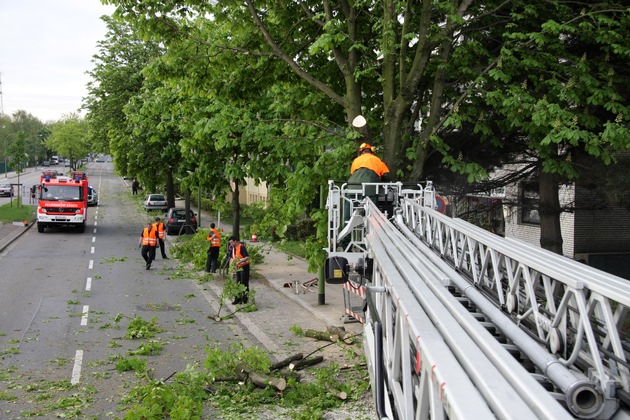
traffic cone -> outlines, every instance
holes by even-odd
[[[257,242],[257,237],[256,233],[252,233],[251,242]]]

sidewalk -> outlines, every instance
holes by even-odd
[[[308,273],[308,262],[301,258],[290,256],[277,250],[269,243],[259,240],[253,242],[244,238],[240,238],[248,247],[261,246],[264,257],[263,263],[255,265],[253,269],[266,279],[267,284],[317,317],[330,326],[342,326],[346,320],[354,320],[345,316],[345,309],[342,285],[325,284],[323,299],[324,304],[319,304],[319,298],[318,273]],[[227,223],[222,219],[220,225],[212,215],[201,211],[201,228],[207,229],[212,221],[228,235],[232,229],[231,224]],[[175,206],[184,207],[184,200],[177,200]],[[199,215],[199,211],[191,204],[191,209]],[[360,329],[360,324],[352,323],[357,325]]]

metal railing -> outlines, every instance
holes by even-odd
[[[363,196],[363,192],[335,186],[331,181],[327,205],[329,212],[329,257],[341,257],[364,285],[369,306],[365,314],[365,346],[374,390],[380,390],[380,417],[425,418],[438,414],[451,418],[583,418],[612,418],[623,399],[628,405],[628,340],[619,333],[627,321],[630,304],[630,282],[529,245],[500,237],[461,220],[449,218],[435,210],[435,195],[431,184],[408,189],[399,184],[375,184],[394,204],[394,210]],[[373,261],[370,275],[363,278],[366,260]]]

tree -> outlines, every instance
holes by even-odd
[[[133,137],[133,126],[128,124],[124,108],[134,96],[140,93],[143,88],[144,78],[142,71],[149,62],[162,54],[163,50],[157,43],[145,40],[134,30],[133,26],[124,24],[104,15],[108,31],[104,40],[99,42],[99,52],[93,58],[94,67],[89,73],[93,80],[88,85],[88,95],[83,102],[83,107],[88,110],[86,118],[89,123],[89,138],[95,152],[110,153],[115,157],[114,161],[117,169],[122,174],[137,177],[144,183],[147,179],[141,178],[135,168],[129,166],[128,156],[133,155],[129,139]]]
[[[456,153],[448,139],[458,139],[458,133],[466,133],[467,138],[494,148],[503,148],[507,132],[530,139],[524,145],[539,154],[546,175],[563,165],[551,164],[552,149],[543,147],[554,138],[556,144],[579,143],[596,151],[600,131],[610,138],[627,138],[627,125],[622,117],[611,119],[603,132],[592,125],[582,125],[579,131],[594,139],[581,142],[575,130],[556,130],[556,116],[567,129],[574,118],[580,119],[581,108],[572,102],[566,64],[574,62],[581,75],[598,66],[597,86],[584,80],[582,92],[609,83],[607,56],[615,62],[627,60],[627,12],[621,1],[597,1],[579,6],[567,1],[548,2],[541,0],[530,2],[424,0],[419,2],[370,1],[366,2],[289,2],[267,1],[219,2],[215,5],[202,0],[128,1],[110,0],[119,7],[115,15],[136,23],[145,33],[165,39],[193,38],[201,32],[191,30],[203,20],[206,28],[218,26],[220,30],[210,31],[210,37],[196,39],[198,44],[236,54],[246,62],[255,57],[282,64],[315,92],[325,95],[337,108],[346,125],[361,112],[370,121],[363,138],[383,146],[384,159],[400,179],[418,181],[423,178],[429,157],[437,152],[450,170],[468,175],[469,182],[485,178],[485,167],[462,153]],[[536,94],[531,95],[522,77],[528,70],[539,77],[550,71],[563,100],[539,101],[535,112],[520,114],[518,110],[523,97],[541,98],[545,90],[544,79],[535,85]],[[591,67],[575,59],[574,45],[595,46],[600,51]],[[624,116],[619,86],[615,81],[616,100],[604,93],[601,107],[614,114]],[[550,224],[544,223],[543,230],[558,235],[554,228],[557,211],[549,208]],[[556,247],[557,239],[543,240],[545,246]],[[539,45],[552,51],[536,57]],[[578,105],[589,105],[589,96],[584,96]],[[606,36],[597,37],[601,29]]]
[[[489,73],[489,81],[480,90],[485,102],[492,107],[505,129],[518,132],[527,140],[527,147],[537,158],[540,203],[541,247],[562,254],[562,238],[560,232],[560,205],[558,197],[559,182],[571,182],[585,175],[577,157],[586,154],[610,165],[618,151],[630,149],[630,133],[627,120],[630,110],[628,99],[628,82],[630,78],[627,63],[630,52],[630,42],[624,34],[630,30],[630,19],[626,10],[612,2],[593,2],[588,6],[567,2],[544,3],[535,7],[523,7],[517,19],[524,23],[503,35],[505,39],[497,64]],[[476,120],[479,127],[488,128],[488,122],[469,110],[467,115],[459,120]]]
[[[45,142],[47,148],[56,152],[69,159],[71,168],[76,169],[76,161],[86,157],[92,150],[90,142],[88,140],[88,123],[76,114],[69,114],[63,116],[61,120],[52,124],[50,127],[51,133]]]
[[[8,154],[11,160],[11,166],[18,176],[18,203],[20,203],[20,192],[21,188],[20,179],[20,175],[28,165],[27,141],[25,132],[21,131],[17,134],[17,138],[8,149]]]

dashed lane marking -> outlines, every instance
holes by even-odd
[[[84,305],[81,319],[81,326],[86,326],[88,322],[89,305]]]
[[[77,350],[75,356],[75,360],[72,373],[71,382],[72,385],[75,385],[79,383],[80,379],[82,365],[83,355],[83,350]]]

